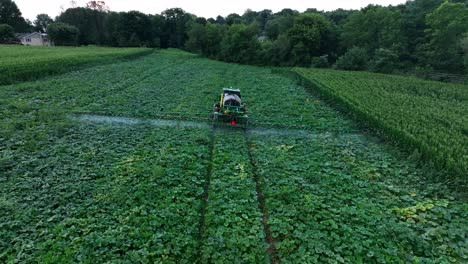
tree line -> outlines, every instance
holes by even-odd
[[[370,5],[360,10],[348,10],[340,9],[326,12],[308,8],[304,13],[287,8],[275,13],[270,10],[257,11],[247,10],[243,15],[235,14],[207,19],[190,14],[179,8],[168,9],[160,14],[148,15],[138,11],[122,12],[110,12],[103,1],[90,1],[86,7],[75,7],[67,9],[54,19],[45,14],[40,14],[32,24],[21,18],[21,13],[11,7],[12,0],[0,0],[0,4],[9,8],[0,8],[0,24],[8,24],[17,32],[24,30],[37,30],[48,33],[57,45],[99,45],[121,47],[130,47],[181,48],[214,59],[230,62],[258,65],[318,67],[332,67],[349,70],[368,70],[385,73],[402,72],[414,72],[429,73],[433,71],[460,74],[466,74],[468,70],[468,0],[413,0],[397,6],[388,6]],[[18,19],[12,21],[12,13],[16,14]],[[3,29],[0,25],[0,36]]]

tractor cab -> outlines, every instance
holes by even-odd
[[[223,94],[221,95],[222,103],[225,106],[229,106],[240,107],[242,103],[241,101],[241,97],[240,90],[236,89],[223,89]]]
[[[229,123],[233,126],[237,125],[239,123],[245,123],[247,117],[245,114],[245,107],[242,101],[241,97],[241,93],[239,89],[228,88],[224,88],[222,94],[221,92],[219,103],[215,103],[213,107],[213,119],[220,122]]]

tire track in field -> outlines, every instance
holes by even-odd
[[[262,223],[264,228],[265,238],[268,245],[267,252],[271,264],[275,264],[278,263],[276,256],[276,251],[275,242],[273,236],[271,235],[270,228],[268,224],[268,215],[266,211],[265,205],[265,201],[258,173],[258,169],[254,158],[252,152],[253,147],[252,143],[249,139],[247,130],[248,129],[244,128],[244,138],[247,150],[248,156],[249,161],[251,166],[254,180],[256,187],[257,197],[259,210],[261,211],[262,215]]]
[[[202,253],[204,244],[203,237],[206,228],[205,223],[205,217],[207,209],[208,199],[209,192],[211,179],[213,168],[213,156],[214,150],[215,128],[214,124],[211,128],[211,132],[209,150],[209,162],[207,172],[205,179],[203,195],[202,193],[201,198],[200,218],[199,223],[199,232],[197,254],[198,254],[196,263],[202,263]]]

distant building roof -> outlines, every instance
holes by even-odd
[[[20,39],[23,38],[29,37],[30,38],[36,36],[46,37],[49,36],[45,33],[37,32],[33,32],[31,33],[17,33],[15,34],[16,38]]]
[[[24,37],[25,36],[31,34],[29,33],[17,33],[16,32],[15,37],[19,39]]]

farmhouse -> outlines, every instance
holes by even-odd
[[[23,45],[32,46],[50,46],[54,45],[50,42],[47,34],[38,32],[33,32],[35,33],[20,33],[16,34],[16,38],[20,40],[20,41]]]

